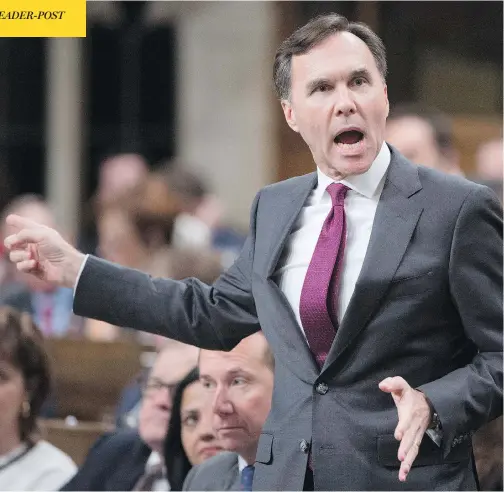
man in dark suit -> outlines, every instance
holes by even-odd
[[[173,390],[181,379],[196,365],[197,351],[196,347],[186,346],[172,341],[158,355],[147,380],[143,387],[143,395],[139,415],[138,430],[134,429],[121,430],[107,434],[98,439],[89,452],[83,465],[72,479],[64,486],[63,490],[87,491],[92,490],[100,491],[119,490],[170,490],[164,467],[163,448],[171,412]]]
[[[83,255],[62,240],[57,232],[12,215],[6,220],[19,231],[4,241],[18,269],[75,289],[74,309],[77,314],[103,319],[113,324],[155,332],[209,349],[229,350],[245,337],[262,328],[275,357],[275,384],[271,411],[259,440],[255,465],[254,490],[297,490],[313,486],[318,490],[452,490],[473,490],[476,486],[470,436],[482,424],[502,414],[502,210],[496,197],[488,188],[411,163],[383,141],[388,110],[385,51],[381,40],[368,28],[333,13],[313,20],[286,39],[277,51],[274,68],[276,87],[288,125],[302,136],[311,150],[318,172],[270,185],[259,192],[252,206],[250,234],[236,263],[210,287],[192,279],[182,281],[160,280]]]
[[[263,334],[259,332],[244,339],[231,352],[201,350],[199,360],[199,370],[202,383],[213,395],[213,426],[224,448],[232,453],[221,453],[192,468],[185,480],[184,490],[251,490],[256,452],[262,429],[270,410],[273,384],[274,358]]]

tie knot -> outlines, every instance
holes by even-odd
[[[327,188],[327,190],[330,195],[332,200],[333,206],[344,206],[344,201],[346,194],[349,189],[348,187],[340,183],[331,183]]]

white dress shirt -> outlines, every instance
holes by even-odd
[[[152,469],[161,465],[163,470],[163,474],[162,478],[156,479],[153,484],[151,490],[154,491],[170,491],[171,489],[166,474],[166,470],[164,466],[164,460],[160,454],[156,451],[152,451],[146,463],[145,468],[145,473],[149,473],[151,469]]]
[[[361,270],[369,242],[376,210],[383,188],[386,171],[390,163],[390,150],[384,141],[380,151],[368,171],[360,175],[351,176],[339,182],[350,188],[345,198],[346,242],[339,288],[338,321],[342,319],[348,306]],[[296,317],[299,327],[303,331],[299,310],[301,293],[307,270],[314,252],[323,224],[332,206],[332,200],[326,189],[334,181],[317,168],[318,182],[302,209],[288,238],[273,277],[285,295]]]

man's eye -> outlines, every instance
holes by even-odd
[[[235,378],[232,383],[233,385],[233,386],[245,384],[246,382],[245,378],[239,377],[241,378]]]
[[[327,92],[330,90],[330,86],[326,84],[322,84],[322,85],[317,86],[314,91],[315,92],[323,92],[321,93]]]
[[[204,380],[202,381],[201,382],[201,383],[203,387],[208,389],[212,387],[212,383],[208,381]]]
[[[362,77],[357,77],[359,78],[354,79],[354,85],[359,86],[361,86],[365,84],[367,80]]]
[[[189,416],[188,416],[184,419],[183,424],[188,427],[193,427],[197,425],[199,418],[193,415]]]

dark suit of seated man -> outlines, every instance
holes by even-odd
[[[197,348],[176,342],[170,343],[159,354],[143,389],[143,397],[139,417],[138,430],[123,430],[101,437],[90,450],[84,464],[70,482],[65,485],[62,490],[94,491],[137,490],[170,490],[164,465],[163,446],[171,413],[173,390],[180,380],[197,364]],[[149,480],[150,486],[146,485]]]
[[[252,490],[252,484],[257,447],[262,428],[270,411],[274,376],[274,359],[263,333],[258,332],[241,341],[234,349],[228,352],[201,350],[199,360],[200,377],[203,384],[213,395],[214,428],[224,448],[231,452],[219,454],[192,468],[185,480],[183,490]]]
[[[123,430],[106,434],[97,440],[89,452],[85,462],[78,472],[61,490],[72,491],[82,490],[89,491],[96,491],[105,490],[110,491],[131,490],[143,474],[147,461],[152,452],[151,448],[143,441],[136,430]]]

